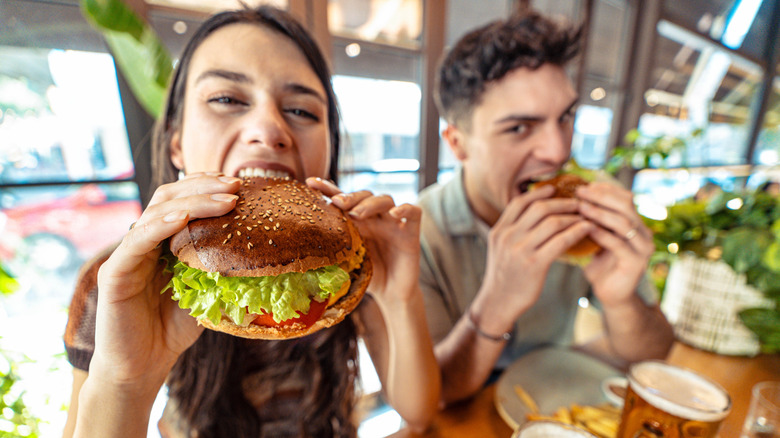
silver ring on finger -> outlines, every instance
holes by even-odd
[[[636,228],[632,228],[624,235],[624,239],[627,241],[630,240],[635,237],[638,233],[638,231]]]

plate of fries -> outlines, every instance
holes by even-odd
[[[615,436],[620,417],[620,408],[611,404],[604,394],[601,387],[603,381],[611,377],[621,377],[623,373],[609,365],[583,353],[570,349],[558,347],[548,347],[534,350],[525,355],[509,366],[499,378],[496,384],[495,404],[501,417],[514,429],[528,421],[537,420],[552,420],[575,425],[587,430],[600,438],[611,438]]]

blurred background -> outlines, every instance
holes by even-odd
[[[573,155],[582,167],[609,170],[634,191],[639,212],[651,219],[664,220],[668,208],[712,183],[727,191],[750,189],[780,178],[780,2],[773,0],[281,0],[268,2],[289,10],[310,28],[330,58],[347,141],[340,166],[343,190],[365,189],[391,194],[397,203],[414,202],[420,189],[450,177],[456,162],[439,136],[443,124],[434,108],[431,89],[439,55],[464,33],[491,20],[509,15],[516,7],[528,7],[586,24],[586,49],[570,71],[582,96],[575,120]],[[135,98],[101,34],[88,24],[76,0],[0,0],[0,264],[13,279],[13,293],[0,294],[0,376],[13,384],[0,405],[0,430],[21,436],[58,436],[64,423],[70,388],[70,373],[61,339],[74,280],[80,265],[99,250],[121,238],[149,198],[149,134],[153,121]],[[235,0],[133,0],[134,8],[144,14],[174,60],[203,18],[218,10],[238,7]],[[401,419],[378,400],[369,398],[360,437],[383,436],[397,430]],[[365,394],[375,394],[379,385],[367,360],[362,384]]]

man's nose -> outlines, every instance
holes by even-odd
[[[544,129],[544,135],[534,153],[538,159],[554,163],[562,163],[568,160],[571,152],[571,148],[572,132],[571,128],[557,124],[551,124]]]

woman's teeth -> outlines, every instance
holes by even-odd
[[[244,177],[255,177],[278,178],[289,178],[290,174],[286,172],[277,170],[273,170],[258,168],[244,168],[239,171],[238,176],[243,178]]]

